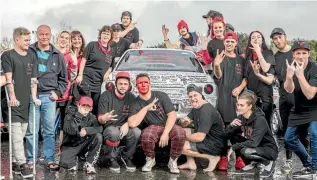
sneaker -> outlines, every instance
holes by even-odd
[[[23,164],[20,166],[21,170],[21,176],[24,178],[29,178],[33,177],[33,168],[29,168],[31,167],[27,164]]]
[[[228,161],[227,156],[223,156],[218,164],[218,169],[223,171],[227,171],[228,163]]]
[[[177,165],[177,158],[174,160],[170,158],[168,165],[168,167],[170,170],[170,172],[175,174],[179,174],[180,172]]]
[[[86,168],[86,173],[89,174],[96,174],[96,171],[95,168],[92,166],[93,165],[87,162],[84,164],[85,170]]]
[[[13,163],[12,164],[12,169],[13,173],[17,175],[21,174],[21,169],[20,165],[19,165],[15,162]]]
[[[111,163],[110,170],[116,171],[120,171],[120,167],[116,159],[114,158],[112,158],[110,159]]]
[[[75,172],[73,171],[77,171],[77,165],[74,166],[68,169],[68,171]]]
[[[241,157],[237,157],[235,165],[235,169],[241,169],[245,167],[245,164]]]
[[[292,160],[290,159],[291,160],[286,160],[285,164],[281,167],[281,171],[285,174],[289,174],[292,170]]]
[[[150,172],[155,165],[156,164],[155,159],[154,157],[153,159],[149,157],[146,157],[146,164],[142,167],[142,171],[145,172]]]
[[[238,175],[253,175],[255,172],[255,168],[257,164],[257,162],[252,161],[252,162],[244,167],[245,168],[240,169],[236,169],[232,174],[236,175],[240,174]]]
[[[131,171],[135,171],[136,169],[136,167],[132,161],[132,159],[130,158],[125,158],[121,157],[121,159],[125,166],[127,170]]]
[[[274,161],[269,161],[271,162],[267,165],[260,164],[260,177],[263,178],[267,178],[273,175],[275,170],[276,162]]]
[[[302,178],[306,177],[309,177],[313,175],[316,175],[317,174],[317,170],[312,170],[311,167],[304,167],[302,170],[297,172],[293,173],[293,177],[304,177]]]

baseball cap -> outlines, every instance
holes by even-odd
[[[293,45],[293,51],[297,50],[298,49],[305,49],[309,51],[310,51],[310,46],[308,41],[295,41]]]
[[[234,32],[235,29],[234,28],[231,24],[227,23],[226,24],[226,31],[229,32]]]
[[[193,91],[197,92],[198,93],[202,94],[202,88],[197,86],[193,84],[190,84],[187,88],[187,94],[188,94]]]
[[[116,79],[121,78],[126,78],[130,80],[130,74],[127,72],[120,72],[116,74]]]
[[[207,13],[208,14],[201,16],[204,18],[212,17],[210,16],[216,12],[217,11],[211,10]]]
[[[78,100],[78,105],[90,105],[88,106],[93,107],[93,101],[90,97],[86,96],[81,96],[79,102]]]
[[[113,31],[117,30],[121,31],[122,29],[120,24],[118,23],[116,23],[111,26],[111,27]]]
[[[230,38],[233,39],[237,41],[238,41],[238,35],[234,32],[226,32],[224,36],[224,40],[228,39],[228,37],[232,37]]]
[[[276,34],[284,34],[285,35],[286,34],[284,30],[281,28],[274,28],[272,32],[271,33],[270,38],[273,38],[273,35]]]

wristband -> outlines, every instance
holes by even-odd
[[[14,84],[14,80],[6,80],[6,85],[10,84]]]
[[[169,39],[165,40],[164,38],[164,41],[169,41]]]

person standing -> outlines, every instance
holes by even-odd
[[[10,98],[11,114],[12,145],[13,155],[12,153],[13,165],[12,169],[15,174],[20,174],[24,178],[28,178],[33,177],[33,171],[27,164],[24,149],[24,139],[28,124],[28,123],[33,120],[28,118],[29,113],[30,93],[32,99],[36,106],[40,105],[40,101],[37,97],[37,78],[38,74],[37,69],[37,60],[35,55],[29,50],[30,40],[30,31],[22,26],[14,29],[13,33],[14,49],[6,51],[1,55],[1,63],[5,75],[9,98]],[[8,121],[8,118],[3,120]]]
[[[293,93],[294,99],[294,106],[291,111],[289,116],[288,125],[284,139],[287,146],[290,149],[299,157],[304,167],[301,171],[293,173],[293,176],[309,176],[317,173],[317,100],[317,66],[315,62],[309,61],[310,51],[309,41],[295,41],[293,47],[293,54],[294,60],[291,64],[287,61],[286,79],[284,83],[284,87],[287,93]],[[299,126],[305,126],[309,128],[309,132],[311,151],[311,155],[309,155],[307,151],[299,139]]]
[[[38,97],[41,102],[41,107],[35,107],[36,111],[35,116],[36,121],[35,132],[33,128],[33,121],[29,122],[26,134],[27,153],[28,157],[27,159],[29,164],[33,167],[33,158],[37,159],[38,149],[38,133],[40,125],[41,124],[43,134],[44,144],[43,151],[44,149],[44,160],[46,161],[47,167],[51,170],[56,170],[60,167],[54,163],[55,145],[55,132],[54,128],[55,122],[56,104],[56,100],[63,95],[66,89],[68,81],[67,78],[67,71],[65,61],[63,55],[50,43],[51,37],[51,28],[47,25],[40,25],[37,29],[37,37],[38,41],[31,45],[30,48],[37,58],[38,64],[38,70],[39,74],[38,79],[38,85],[37,89]],[[33,119],[33,107],[34,101],[30,101],[29,119]],[[33,154],[33,137],[36,137],[36,154]]]

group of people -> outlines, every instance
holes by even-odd
[[[177,120],[174,106],[166,93],[151,90],[151,75],[144,73],[135,76],[138,93],[137,97],[129,91],[131,78],[129,72],[118,72],[115,76],[115,88],[101,93],[101,84],[109,80],[109,75],[115,65],[126,50],[142,48],[143,40],[139,40],[139,32],[132,20],[132,14],[128,10],[122,13],[121,24],[117,23],[110,26],[104,26],[99,30],[98,39],[85,45],[84,36],[78,31],[62,31],[57,38],[56,47],[50,43],[52,31],[48,25],[40,25],[36,32],[38,41],[30,46],[30,31],[22,27],[13,30],[14,49],[6,51],[1,56],[2,69],[1,84],[7,87],[12,114],[12,120],[13,171],[25,178],[32,177],[33,159],[38,159],[38,132],[41,124],[44,145],[43,154],[48,169],[57,170],[61,167],[73,171],[83,168],[88,174],[96,173],[94,166],[99,158],[106,158],[110,160],[110,170],[120,171],[118,160],[122,161],[128,171],[137,170],[132,160],[139,142],[147,160],[141,171],[150,172],[155,165],[155,148],[170,146],[170,158],[168,164],[171,173],[180,173],[179,169],[197,170],[194,158],[203,158],[209,160],[209,166],[203,171],[226,170],[231,152],[235,152],[235,168],[244,173],[259,167],[261,177],[271,176],[278,156],[278,148],[270,127],[273,105],[273,91],[272,84],[277,80],[280,85],[280,112],[283,123],[283,130],[287,159],[283,167],[287,172],[292,169],[292,151],[298,156],[303,164],[304,170],[292,174],[296,176],[317,174],[317,125],[316,121],[317,113],[317,66],[309,56],[310,49],[308,41],[297,41],[292,47],[286,44],[287,38],[285,31],[280,28],[274,28],[270,37],[279,51],[274,54],[267,46],[263,34],[259,31],[250,32],[246,53],[242,55],[238,42],[238,36],[231,25],[225,22],[221,13],[211,10],[204,17],[208,26],[207,38],[195,32],[190,32],[188,24],[182,19],[176,27],[181,37],[177,44],[172,44],[168,38],[169,29],[162,25],[162,31],[166,48],[176,48],[194,52],[208,74],[213,77],[218,87],[218,98],[216,108],[205,100],[201,87],[191,85],[187,87],[187,93],[192,109],[187,116]],[[59,135],[58,151],[54,152],[56,141],[54,130],[56,108],[61,111],[61,129]],[[182,154],[186,156],[187,162],[181,165],[176,164]],[[27,158],[24,154],[23,137],[26,137]],[[309,133],[311,156],[307,151],[308,145],[306,138]],[[54,158],[56,152],[60,157],[58,163]],[[105,157],[98,157],[102,150]],[[4,121],[9,121],[4,113]],[[31,150],[36,146],[36,154]],[[35,115],[35,126],[32,122]]]

